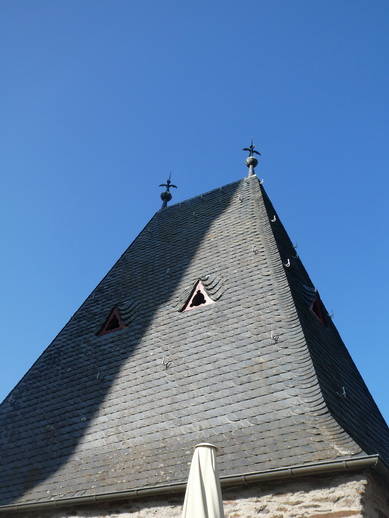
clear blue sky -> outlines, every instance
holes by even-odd
[[[243,149],[253,136],[262,156],[257,172],[261,178],[326,306],[334,315],[334,321],[387,421],[389,417],[388,382],[389,347],[388,318],[388,112],[389,3],[385,0],[255,0],[139,1],[131,0],[2,0],[0,18],[0,161],[2,181],[0,207],[3,231],[1,321],[0,400],[7,395],[160,206],[159,186],[172,170],[172,179],[179,187],[173,194],[177,202],[246,176]]]

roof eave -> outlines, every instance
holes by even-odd
[[[338,460],[299,465],[288,467],[224,476],[220,477],[221,486],[225,487],[241,485],[249,485],[260,482],[274,481],[299,477],[365,470],[369,469],[373,470],[389,484],[389,468],[378,455],[369,455],[367,456],[347,458]],[[40,510],[52,508],[60,508],[79,505],[84,505],[115,500],[124,500],[155,496],[176,494],[185,492],[187,481],[179,483],[145,487],[141,488],[68,498],[47,500],[47,501],[32,502],[0,506],[0,513],[12,512],[16,513],[31,510]]]

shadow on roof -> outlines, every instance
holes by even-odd
[[[96,445],[88,453],[82,443],[94,419],[110,419],[110,415],[101,416],[99,412],[102,404],[106,401],[122,370],[140,346],[143,338],[150,331],[156,312],[170,301],[213,221],[219,217],[228,206],[240,182],[227,185],[219,197],[223,203],[206,202],[206,197],[217,196],[209,193],[200,201],[196,198],[180,205],[176,204],[156,214],[141,233],[12,392],[0,407],[1,451],[1,505],[19,502],[46,500],[81,494],[84,490],[78,476],[74,480],[61,478],[62,468],[67,465],[66,474],[83,469],[87,473],[100,473],[95,453],[107,449],[104,437],[94,437],[90,444]],[[126,328],[97,337],[101,324],[115,305],[129,301],[135,309]],[[204,208],[198,216],[194,215],[193,202]],[[93,491],[87,476],[86,487]],[[132,398],[123,393],[123,400]],[[109,491],[109,474],[107,474],[107,486]],[[82,445],[82,456],[77,455]]]

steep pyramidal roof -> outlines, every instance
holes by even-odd
[[[219,448],[218,461],[222,477],[271,469],[377,454],[389,463],[389,431],[318,296],[262,186],[255,175],[158,212],[0,407],[1,448],[0,505],[61,499],[185,482],[194,444],[210,441]],[[185,312],[189,302],[195,306]]]

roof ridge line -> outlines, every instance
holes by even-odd
[[[249,178],[245,178],[241,178],[240,180],[237,180],[216,188],[210,190],[192,197],[175,203],[165,208],[163,211],[165,213],[170,209],[174,207],[183,205],[192,201],[196,199],[197,198],[202,198],[202,197],[213,193],[217,191],[220,191],[230,186],[243,182],[249,181]],[[251,178],[258,178],[254,175],[250,177]],[[157,214],[161,212],[161,210],[159,210],[155,213]]]

